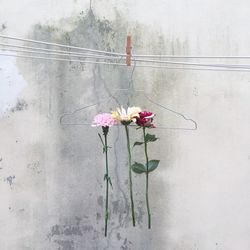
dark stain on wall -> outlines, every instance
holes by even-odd
[[[11,108],[11,110],[13,113],[17,111],[22,111],[27,109],[28,107],[28,105],[25,100],[19,99],[18,99],[16,104],[15,107]]]
[[[156,71],[152,69],[142,70],[125,67],[105,66],[83,63],[69,62],[45,61],[33,59],[29,61],[18,59],[18,64],[22,73],[34,95],[30,109],[37,112],[47,120],[48,131],[53,131],[53,135],[48,139],[48,145],[53,145],[53,165],[48,158],[44,163],[53,168],[53,196],[50,204],[57,212],[57,221],[75,216],[79,217],[79,222],[72,222],[52,225],[47,238],[57,243],[60,250],[73,250],[76,246],[81,246],[87,249],[117,249],[118,244],[122,250],[138,249],[142,241],[136,239],[129,241],[128,237],[133,236],[129,208],[127,174],[127,162],[126,147],[124,140],[124,132],[122,128],[114,128],[110,134],[109,143],[113,143],[110,158],[111,175],[114,188],[111,192],[110,207],[111,212],[110,217],[108,238],[104,240],[103,233],[103,188],[103,156],[99,146],[97,132],[89,126],[68,126],[60,124],[60,116],[65,113],[71,113],[79,108],[90,104],[99,103],[92,108],[76,112],[66,122],[75,123],[91,122],[93,115],[99,112],[107,111],[121,104],[132,104],[138,100],[134,91],[113,93],[118,89],[129,88],[144,89],[150,93],[156,92],[157,100],[164,101],[167,93],[169,97],[174,86],[178,90],[178,80],[183,76],[175,71]],[[137,53],[143,52],[180,54],[187,51],[187,43],[169,39],[164,37],[161,32],[150,29],[138,23],[128,24],[127,20],[117,12],[116,18],[112,21],[97,16],[90,10],[72,18],[60,20],[57,26],[36,24],[27,37],[34,39],[70,45],[103,50],[124,52],[126,36],[130,32],[133,38],[133,50]],[[142,207],[144,203],[144,178],[134,176],[134,186],[138,193],[136,200],[137,212],[137,222],[140,226],[146,223],[146,216]],[[150,201],[157,207],[160,196],[160,192],[155,192]],[[15,111],[25,110],[27,106],[26,102],[21,102],[15,107]],[[163,187],[163,181],[160,177],[157,181],[157,186],[161,186],[161,192],[166,192]],[[164,152],[163,156],[168,155],[168,164],[171,164],[171,154]],[[150,245],[145,244],[144,250],[151,250]],[[141,158],[143,153],[138,153],[136,157]],[[85,217],[87,222],[79,223]],[[169,134],[168,143],[173,139]],[[131,130],[131,137],[134,138],[134,132]],[[109,101],[97,103],[104,99]],[[162,224],[160,228],[164,228],[167,226]],[[147,79],[153,76],[152,81]],[[153,182],[150,187],[154,188]]]
[[[8,176],[5,180],[11,187],[13,184],[13,180],[16,178],[14,174],[13,176]]]
[[[83,235],[82,228],[80,226],[80,218],[77,218],[75,224],[65,225],[67,224],[59,225],[57,224],[51,227],[50,234],[47,236],[50,238],[54,238],[52,237],[62,235],[67,236],[75,235],[77,236],[81,236]],[[88,230],[88,228],[84,227],[84,230]]]
[[[58,244],[60,246],[56,249],[59,250],[74,250],[74,242],[71,240],[55,240],[54,242]]]

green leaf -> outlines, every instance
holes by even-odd
[[[110,148],[111,149],[113,147],[107,146],[103,146],[103,153],[104,153]]]
[[[134,147],[135,146],[144,144],[144,142],[135,142],[133,146]]]
[[[108,219],[109,215],[108,211],[106,211],[105,214],[105,218]]]
[[[149,134],[147,133],[145,137],[146,142],[152,142],[157,140],[158,138],[154,135]]]
[[[112,188],[113,188],[112,181],[111,183],[111,179],[106,173],[104,176],[104,181],[106,181],[106,179]]]
[[[150,160],[148,163],[148,172],[152,172],[154,170],[158,167],[160,161],[158,160]]]
[[[134,172],[139,174],[147,172],[146,171],[146,169],[144,165],[140,163],[135,162],[132,166],[132,169]]]
[[[108,177],[108,181],[110,185],[112,188],[113,190],[113,186],[111,180],[111,179],[112,178]]]
[[[104,148],[105,145],[103,140],[99,132],[98,135],[103,146]]]

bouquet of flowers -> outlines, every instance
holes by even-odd
[[[155,114],[149,111],[143,111],[138,107],[129,107],[125,109],[121,107],[110,113],[99,114],[95,117],[92,126],[102,127],[103,134],[104,140],[99,132],[98,134],[100,139],[103,147],[103,153],[105,153],[106,171],[104,178],[106,182],[106,196],[105,219],[105,236],[107,236],[107,222],[109,217],[108,206],[108,197],[109,185],[113,186],[111,180],[109,176],[108,165],[108,151],[107,136],[109,131],[109,127],[111,127],[114,125],[120,125],[124,126],[125,130],[126,140],[127,144],[128,164],[129,192],[131,212],[132,218],[132,223],[134,227],[136,224],[134,206],[133,192],[133,188],[132,171],[137,174],[145,174],[145,182],[146,180],[145,189],[146,203],[148,218],[148,228],[151,229],[151,215],[149,203],[149,174],[158,167],[160,160],[149,160],[148,151],[148,144],[153,142],[158,139],[155,135],[147,133],[147,130],[155,128],[153,121]],[[145,164],[137,162],[132,163],[131,145],[130,141],[129,130],[132,125],[137,125],[138,131],[142,129],[143,138],[143,142],[134,142],[133,146],[137,146],[144,145]]]

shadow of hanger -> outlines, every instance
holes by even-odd
[[[197,130],[198,125],[196,121],[192,119],[181,113],[167,107],[155,101],[146,94],[144,90],[138,90],[134,89],[133,82],[133,76],[135,69],[136,64],[134,64],[128,86],[128,88],[122,89],[116,89],[114,93],[110,93],[108,97],[100,101],[74,110],[74,111],[61,115],[60,120],[60,124],[66,126],[91,126],[92,121],[94,116],[99,113],[104,112],[109,112],[120,106],[138,106],[145,110],[149,110],[153,112],[157,115],[155,120],[156,128],[160,129],[181,130]],[[173,117],[169,117],[169,114],[173,114],[177,117],[189,124],[182,125],[177,127],[175,126],[168,126],[164,125],[170,121],[174,121]],[[105,103],[104,107],[107,107],[104,109],[99,106],[104,103]],[[151,91],[150,96],[154,95]]]

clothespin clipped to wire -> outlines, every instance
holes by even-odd
[[[132,52],[131,54],[132,48],[132,42],[131,35],[128,35],[127,37],[126,52],[126,64],[127,66],[131,66],[131,60]]]

